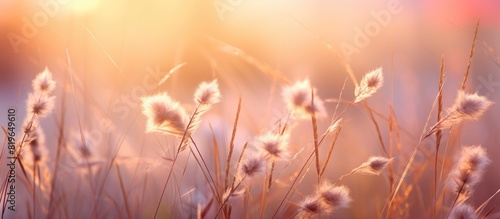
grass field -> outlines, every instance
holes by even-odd
[[[499,218],[500,178],[496,167],[500,161],[498,103],[500,99],[500,45],[496,2],[404,1],[285,2],[249,1],[148,1],[142,2],[107,0],[30,1],[0,2],[0,99],[1,148],[0,153],[0,195],[2,218],[451,218]]]

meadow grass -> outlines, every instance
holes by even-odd
[[[345,69],[347,76],[343,86],[338,89],[337,98],[327,100],[318,96],[318,90],[308,78],[293,80],[240,49],[213,38],[207,38],[214,46],[254,67],[278,84],[282,98],[279,102],[285,112],[267,127],[259,127],[252,137],[243,143],[235,140],[247,124],[241,122],[245,98],[241,96],[236,100],[225,98],[224,82],[227,75],[214,74],[212,81],[199,81],[198,87],[192,91],[193,102],[180,101],[168,90],[149,93],[141,98],[141,109],[135,113],[134,121],[124,133],[111,133],[100,142],[88,141],[88,134],[80,115],[81,106],[73,77],[69,71],[64,80],[55,82],[49,69],[45,69],[32,80],[32,92],[26,97],[26,112],[15,155],[20,172],[15,183],[18,192],[17,207],[22,213],[7,212],[9,184],[7,174],[2,170],[1,196],[3,217],[46,218],[327,218],[354,217],[356,209],[350,209],[355,202],[367,207],[371,218],[488,218],[496,206],[488,205],[498,192],[494,193],[486,200],[471,200],[491,161],[487,150],[479,144],[450,147],[450,140],[460,133],[464,121],[478,121],[493,104],[487,97],[465,91],[477,37],[477,25],[466,70],[454,102],[450,107],[444,105],[445,96],[442,91],[445,84],[445,59],[441,59],[435,98],[421,133],[412,133],[417,141],[410,144],[403,142],[402,132],[407,132],[400,124],[391,104],[388,113],[377,111],[369,102],[387,82],[385,68],[375,67],[358,81],[351,66],[326,41],[316,38]],[[358,154],[336,154],[336,149],[342,135],[353,135],[342,131],[344,126],[350,123],[349,111],[364,109],[368,116],[365,124],[352,124],[372,126],[376,135],[373,144],[379,146],[379,153],[368,157],[349,171],[340,173],[332,159],[348,160]],[[137,146],[142,152],[134,155],[123,155],[121,151],[127,136],[134,131],[161,146],[163,151],[157,157],[141,156],[148,145]],[[382,178],[376,190],[383,190],[384,197],[372,201],[369,193],[361,200],[357,187],[351,188],[349,178],[360,180],[374,177]],[[231,122],[230,136],[221,141],[220,128],[211,123],[215,117]],[[235,103],[230,114],[214,115],[213,109],[226,101]],[[56,121],[53,136],[47,136],[41,121],[51,117]],[[76,128],[65,123],[67,111],[74,111],[77,119]],[[163,84],[186,63],[176,66],[161,79],[158,86]],[[6,144],[4,140],[0,161],[6,162]],[[424,203],[418,214],[409,206]],[[203,138],[198,132],[209,130],[209,138]],[[431,148],[423,148],[424,141],[434,144]],[[75,138],[71,140],[71,129],[76,130]],[[352,98],[344,97],[346,92],[352,92]],[[68,104],[68,96],[75,101]],[[432,177],[425,176],[431,169]],[[417,161],[419,153],[424,157]],[[71,62],[68,55],[68,69]],[[353,133],[363,137],[363,133]],[[4,128],[6,140],[8,135]]]

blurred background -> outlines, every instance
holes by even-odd
[[[287,116],[280,92],[284,84],[278,74],[292,82],[309,78],[326,104],[329,117],[333,115],[335,104],[345,82],[342,99],[352,100],[354,87],[341,63],[331,51],[335,51],[347,60],[359,80],[366,73],[382,65],[386,82],[380,92],[367,100],[375,111],[386,147],[389,143],[389,112],[392,105],[401,131],[402,150],[396,156],[396,164],[404,164],[419,138],[429,115],[433,124],[436,116],[432,106],[437,94],[441,57],[445,62],[444,106],[451,106],[460,87],[467,64],[476,26],[479,20],[479,30],[466,90],[484,95],[496,103],[500,102],[500,2],[495,0],[461,1],[442,0],[302,1],[228,0],[148,0],[142,1],[120,0],[23,0],[0,0],[0,106],[3,113],[9,106],[18,108],[19,121],[26,115],[25,102],[33,78],[47,66],[58,83],[56,109],[52,116],[42,121],[49,150],[54,147],[61,112],[65,110],[68,133],[78,132],[80,119],[82,128],[90,134],[105,157],[117,150],[124,157],[142,156],[154,159],[164,156],[164,148],[149,134],[144,134],[145,118],[140,112],[140,97],[166,91],[192,111],[192,93],[200,82],[217,78],[221,85],[223,101],[208,114],[195,139],[206,144],[206,153],[212,153],[212,127],[225,155],[237,107],[238,97],[242,98],[241,120],[236,138],[237,151],[255,136],[272,128]],[[373,155],[383,155],[375,128],[362,105],[354,105],[344,116],[344,125],[330,163],[328,176],[335,180]],[[465,123],[454,133],[445,136],[444,142],[448,142],[447,154],[453,156],[460,145],[480,144],[486,147],[493,161],[471,202],[477,207],[500,187],[500,176],[495,168],[500,162],[499,136],[500,124],[498,103],[478,121]],[[366,218],[379,212],[384,206],[388,191],[387,177],[353,176],[343,182],[352,189],[354,202],[351,209],[341,210],[338,215],[351,218]],[[432,191],[432,168],[427,168],[417,184],[408,207],[414,216],[429,209],[427,193]],[[296,122],[291,149],[296,152],[312,142],[310,121]],[[422,163],[431,159],[434,152],[433,138],[424,147],[417,160]],[[292,200],[297,202],[315,188],[303,182]],[[186,63],[163,84],[157,85],[168,71],[181,63]],[[290,164],[283,176],[289,176],[306,160],[302,156],[296,164]],[[162,185],[163,177],[158,177],[149,191],[153,197]],[[330,119],[319,121],[320,130],[327,129]],[[500,203],[500,197],[493,197],[491,207]],[[269,196],[278,199],[283,195],[278,192]],[[64,139],[69,145],[72,140],[69,133]],[[165,142],[174,142],[175,138],[165,138]],[[256,65],[249,56],[265,66]],[[154,173],[164,174],[165,167]],[[5,125],[6,119],[2,115],[0,122]],[[329,150],[327,142],[321,150]],[[448,168],[452,161],[451,157],[446,162]],[[290,182],[283,177],[283,186]],[[312,170],[310,180],[315,181]],[[328,49],[325,42],[334,48]],[[269,209],[277,204],[271,203]]]

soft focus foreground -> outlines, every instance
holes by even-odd
[[[3,218],[387,218],[498,218],[500,178],[495,168],[500,160],[498,107],[500,87],[500,54],[498,2],[485,0],[468,3],[446,1],[348,1],[344,2],[258,1],[157,1],[127,2],[95,0],[5,1],[0,3],[0,103],[2,132],[1,169]],[[15,185],[15,212],[9,208],[11,185]],[[15,123],[9,124],[9,109],[16,109]],[[15,182],[11,182],[11,166],[12,156],[15,161]],[[10,140],[15,140],[16,149],[10,154]]]

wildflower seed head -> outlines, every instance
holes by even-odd
[[[276,133],[268,132],[258,137],[257,142],[257,146],[260,151],[265,155],[269,154],[273,159],[284,159],[288,157],[289,153],[288,149],[289,143],[289,134],[286,133],[282,135]]]
[[[248,177],[252,177],[260,173],[264,172],[265,166],[265,159],[259,156],[251,155],[253,156],[248,157],[243,161],[242,162],[241,168],[240,170],[242,175]]]
[[[335,186],[330,182],[326,181],[321,184],[317,191],[318,195],[324,203],[332,209],[343,208],[349,207],[349,206],[352,201],[350,197],[350,192],[348,188],[343,186]]]
[[[310,83],[309,79],[306,79],[302,81],[298,81],[292,86],[286,87],[284,90],[284,97],[287,99],[285,100],[289,106],[290,109],[300,109],[303,105],[309,98],[311,89],[310,87]]]
[[[90,132],[85,130],[80,131],[76,130],[71,132],[70,136],[70,140],[66,147],[67,151],[73,159],[70,160],[70,164],[79,167],[86,167],[90,164],[92,166],[104,162],[105,160],[101,151],[97,148],[101,143],[99,139],[95,138],[96,136]],[[84,171],[79,171],[83,174],[89,174]]]
[[[81,156],[87,158],[92,156],[92,153],[89,146],[87,145],[88,143],[84,144],[81,144],[79,148],[78,149],[80,153]]]
[[[473,191],[473,187],[480,181],[486,168],[491,161],[487,156],[486,150],[482,147],[478,145],[462,147],[460,154],[454,166],[449,175],[449,185],[451,189],[459,194],[461,201],[465,201],[470,195]]]
[[[73,148],[78,157],[83,159],[87,159],[91,158],[94,154],[92,149],[95,145],[96,144],[95,140],[91,137],[90,133],[86,131],[85,130],[82,134],[79,132],[75,132],[73,135]]]
[[[316,92],[313,93],[315,94],[313,103],[310,102],[312,101],[306,102],[308,103],[304,105],[304,110],[308,116],[312,114],[315,113],[315,116],[319,118],[323,118],[326,117],[326,110],[324,106],[324,102],[316,95]]]
[[[309,118],[313,111],[317,117],[326,117],[326,110],[323,102],[316,93],[316,89],[311,86],[309,79],[306,79],[302,81],[297,81],[294,85],[288,86],[284,88],[282,93],[285,104],[286,103],[288,110],[297,114],[301,118]],[[314,97],[313,101],[311,101],[311,92],[314,92]]]
[[[434,133],[438,130],[449,128],[460,123],[465,119],[472,120],[476,120],[494,103],[490,101],[485,97],[474,94],[467,94],[463,91],[459,91],[458,96],[453,106],[448,110],[450,114],[433,127],[431,129],[428,134],[429,135]]]
[[[362,79],[359,85],[360,86],[357,86],[355,90],[355,94],[356,98],[354,102],[359,102],[369,97],[378,91],[382,86],[384,81],[382,71],[382,67],[380,67],[366,74]]]
[[[25,161],[30,164],[39,163],[43,162],[46,158],[48,153],[45,144],[45,136],[42,129],[37,125],[35,124],[31,129],[30,133],[26,133],[25,144],[28,148],[23,149],[22,152],[24,160]],[[28,121],[25,121],[23,129],[28,123]]]
[[[187,113],[183,107],[176,101],[171,98],[168,94],[164,92],[156,95],[142,98],[142,110],[143,114],[147,117],[147,123],[146,132],[157,132],[166,133],[178,136],[182,136],[186,130],[189,121],[189,117]]]
[[[476,218],[476,214],[474,208],[471,206],[467,204],[460,204],[456,206],[455,206],[450,213],[449,219],[474,219]]]
[[[35,92],[38,93],[42,93],[49,94],[55,88],[56,82],[52,79],[52,75],[48,68],[45,68],[43,72],[39,73],[36,77],[32,82],[32,86]]]
[[[460,169],[467,169],[471,171],[477,172],[480,171],[484,171],[484,170],[490,162],[490,160],[487,156],[487,153],[485,149],[479,145],[472,145],[474,146],[463,147],[462,150],[459,162],[460,165]]]
[[[212,105],[221,101],[222,98],[219,90],[219,86],[217,80],[214,80],[210,82],[202,82],[198,87],[195,92],[194,97],[194,102],[199,104],[202,105]]]
[[[322,209],[323,209],[322,205],[318,197],[316,196],[309,196],[305,198],[304,199],[299,205],[300,206],[300,210],[303,214],[307,214],[311,215],[318,214],[322,213]]]
[[[31,114],[33,114],[39,117],[44,117],[53,110],[54,106],[55,98],[54,96],[48,96],[44,94],[40,93],[30,93],[28,97],[27,107],[27,111]]]
[[[42,133],[41,129],[37,129],[32,137],[32,139],[29,144],[33,158],[33,161],[36,162],[41,162],[43,158],[45,158],[46,151],[44,146],[45,142],[45,140],[43,132]]]
[[[386,168],[388,164],[392,161],[393,158],[390,158],[375,156],[369,158],[369,160],[362,164],[360,166],[357,171],[358,172],[363,174],[372,175],[379,175],[382,171],[382,170]]]
[[[210,82],[202,82],[198,87],[194,95],[194,101],[198,106],[192,116],[191,122],[188,128],[188,133],[194,133],[198,128],[202,122],[203,115],[211,109],[212,105],[221,101],[221,96],[218,85],[217,80],[214,80]],[[188,143],[188,141],[185,142]],[[188,145],[183,145],[186,146]]]
[[[485,97],[484,96],[480,96],[476,93],[472,94],[467,94],[463,91],[459,91],[458,96],[456,100],[454,105],[451,110],[455,110],[465,116],[467,119],[476,120],[483,115],[486,110],[492,105],[492,102]]]
[[[31,135],[34,135],[34,133],[37,129],[39,126],[37,118],[30,122],[28,119],[24,121],[22,127],[23,133],[26,133],[28,140]]]

